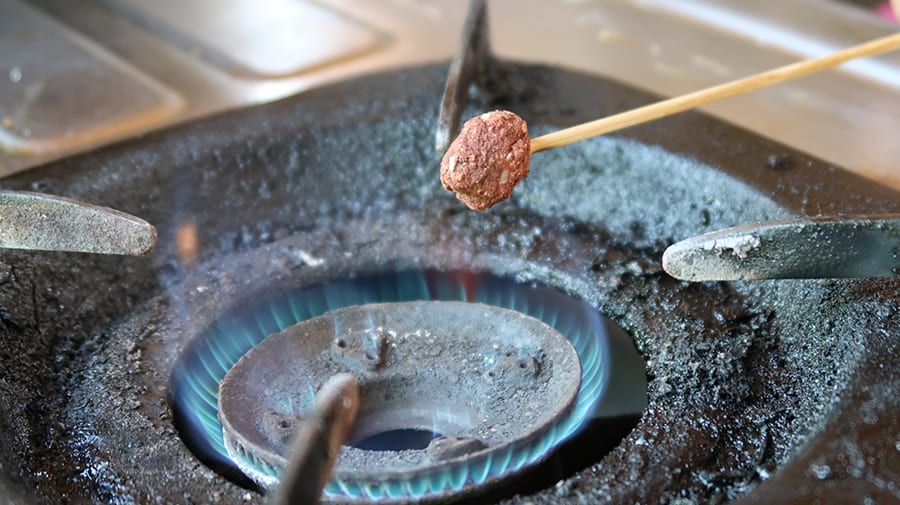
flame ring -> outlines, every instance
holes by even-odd
[[[543,321],[567,337],[575,348],[582,366],[581,384],[575,406],[569,416],[556,423],[540,438],[523,446],[512,446],[506,451],[488,453],[483,457],[434,474],[425,472],[414,473],[409,479],[384,482],[363,482],[334,478],[324,489],[327,496],[375,501],[423,499],[460,491],[468,485],[480,485],[539,461],[586,424],[606,389],[608,378],[604,360],[607,355],[608,337],[600,314],[586,302],[568,296],[553,288],[521,285],[510,279],[484,274],[477,275],[443,272],[408,271],[353,279],[341,279],[314,286],[300,288],[279,299],[261,303],[240,319],[215,322],[195,339],[180,356],[173,373],[173,400],[177,409],[201,430],[205,445],[223,461],[228,459],[218,412],[218,385],[241,356],[268,336],[299,322],[338,308],[358,304],[426,300],[449,300],[475,302],[516,310]],[[258,471],[278,478],[274,468],[259,461]]]

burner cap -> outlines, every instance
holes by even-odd
[[[581,380],[579,357],[567,338],[540,320],[512,310],[477,303],[422,301],[416,302],[368,304],[345,307],[299,323],[273,335],[244,355],[228,373],[219,388],[219,415],[223,426],[226,449],[246,474],[266,489],[275,485],[285,465],[291,435],[314,399],[314,392],[334,374],[348,371],[358,377],[363,401],[357,423],[336,465],[335,476],[340,486],[390,489],[396,482],[408,482],[412,476],[467,474],[466,468],[483,459],[507,458],[514,449],[528,448],[568,415],[575,403]],[[433,495],[462,492],[485,483],[462,478],[458,486],[431,490]]]

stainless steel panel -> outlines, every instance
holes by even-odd
[[[218,0],[159,0],[152,2],[137,0],[109,0],[113,7],[121,7],[139,23],[165,39],[172,40],[184,50],[221,67],[236,75],[259,78],[274,78],[292,75],[341,59],[359,55],[376,48],[379,43],[379,34],[373,29],[329,8],[300,0],[233,0],[226,2]]]
[[[35,155],[48,155],[82,149],[128,135],[172,119],[183,105],[176,93],[135,69],[97,45],[17,0],[0,0],[0,137],[0,150],[20,156]]]
[[[81,0],[75,10],[68,0],[29,0],[40,9],[185,97],[183,110],[147,128],[154,128],[219,111],[273,100],[330,82],[370,72],[450,58],[460,31],[466,4],[457,0],[320,0],[268,0],[262,3],[197,0],[146,2],[139,0]],[[870,14],[830,0],[683,0],[490,0],[491,45],[501,57],[561,66],[607,76],[664,96],[673,96],[892,33],[898,28]],[[709,113],[889,185],[900,188],[900,142],[896,142],[900,107],[900,55],[891,54],[706,106]],[[281,7],[294,14],[306,12],[310,6],[341,30],[349,29],[345,44],[330,48],[340,37],[315,36],[319,44],[303,47],[312,52],[305,56],[281,50],[280,40],[301,44],[303,21],[286,14],[283,20],[273,14]],[[61,154],[0,154],[0,175],[26,169]],[[60,110],[59,116],[73,115],[72,110]],[[7,44],[0,33],[0,46]]]

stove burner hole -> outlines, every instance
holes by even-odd
[[[393,401],[384,405],[370,406],[358,415],[353,431],[348,438],[347,446],[366,451],[386,451],[427,450],[433,441],[447,439],[447,434],[456,434],[472,432],[476,415],[460,404],[451,405],[446,403],[440,406],[425,403],[429,400],[415,397],[420,395],[422,389],[429,390],[433,384],[425,384],[417,393],[413,392],[402,402],[414,404],[410,408],[399,406]],[[392,389],[391,396],[396,396],[403,386],[394,386],[389,381],[381,389]],[[363,395],[381,396],[370,387],[363,385]],[[407,396],[402,391],[400,395]]]
[[[504,497],[535,485],[545,487],[601,459],[631,429],[646,403],[646,379],[643,365],[628,336],[588,304],[551,287],[518,283],[512,279],[474,272],[406,271],[338,280],[297,289],[283,297],[252,305],[246,304],[220,318],[188,344],[177,361],[171,380],[172,406],[181,437],[199,459],[233,481],[236,475],[249,475],[265,489],[278,482],[279,468],[270,461],[256,460],[250,447],[223,438],[220,385],[240,360],[270,335],[283,334],[291,327],[346,307],[367,307],[404,302],[465,302],[482,307],[491,306],[542,321],[571,346],[579,376],[571,406],[536,435],[515,443],[501,443],[471,429],[479,422],[478,397],[456,405],[459,395],[424,404],[391,398],[397,388],[375,382],[366,398],[382,398],[363,406],[356,428],[339,460],[333,480],[325,489],[327,499],[388,503],[438,499],[444,502],[458,496],[489,493]],[[467,369],[471,381],[519,386],[553,376],[553,360],[546,361],[538,348],[522,348],[502,340],[483,347],[476,361],[443,356],[439,338],[433,341],[434,362]],[[336,365],[361,377],[375,376],[396,365],[397,337],[373,327],[367,336],[334,330],[321,351]],[[268,416],[278,436],[266,435],[269,439],[287,440],[286,433],[302,415],[299,405],[314,398],[316,381],[279,396],[283,399],[260,407],[259,418]],[[379,473],[376,459],[394,454],[408,465]],[[604,419],[627,420],[627,425],[610,432]],[[438,392],[448,386],[437,379],[423,388]],[[624,391],[634,399],[624,411],[620,404]],[[515,415],[533,415],[524,408]],[[464,320],[480,320],[467,313]],[[421,392],[421,383],[409,386]],[[282,429],[279,420],[291,426]],[[574,437],[576,444],[564,444]]]
[[[433,432],[427,429],[405,428],[407,429],[396,429],[373,434],[349,445],[358,449],[369,451],[390,451],[421,450],[427,449],[433,440],[443,436],[442,434]]]

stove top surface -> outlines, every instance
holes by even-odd
[[[520,192],[488,213],[470,213],[440,187],[431,137],[446,64],[387,72],[326,87],[284,101],[209,118],[43,166],[7,179],[8,187],[64,194],[138,214],[158,226],[161,246],[147,259],[5,251],[2,260],[0,364],[3,491],[12,503],[262,503],[265,497],[222,476],[187,449],[172,417],[173,366],[187,345],[235,308],[273,307],[294,288],[391,272],[428,271],[505,276],[525,286],[541,284],[587,303],[627,331],[645,361],[647,408],[619,429],[621,443],[597,436],[610,425],[589,423],[554,459],[494,494],[465,496],[463,503],[564,503],[689,501],[759,503],[804,503],[817,499],[852,502],[896,500],[898,410],[898,282],[893,280],[684,283],[664,275],[659,260],[665,246],[676,239],[730,225],[796,215],[900,212],[898,193],[772,141],[693,112],[546,153]],[[473,111],[500,105],[520,113],[541,131],[653,100],[649,95],[591,75],[546,67],[513,65],[526,90],[500,103],[472,103]],[[627,400],[641,397],[627,382],[609,387]],[[772,166],[773,154],[792,162]],[[186,254],[185,233],[196,247]],[[332,495],[337,504],[356,500]]]

